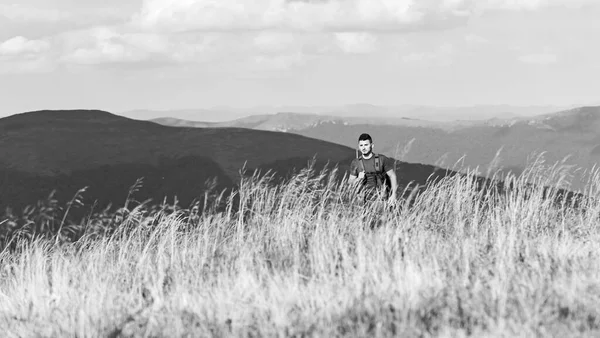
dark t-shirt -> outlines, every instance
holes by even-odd
[[[371,188],[377,188],[377,180],[375,175],[369,175],[368,173],[376,173],[375,162],[375,154],[369,159],[361,159],[364,165],[364,169],[366,173],[366,187]],[[390,170],[394,169],[393,161],[384,155],[380,154],[379,155],[380,166],[383,174]],[[354,159],[351,164],[350,175],[357,176],[363,169],[362,165],[359,163],[359,159]]]

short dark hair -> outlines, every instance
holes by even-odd
[[[360,135],[358,139],[358,142],[362,141],[366,141],[367,140],[371,142],[369,143],[373,143],[372,139],[370,135],[366,133],[364,133]]]

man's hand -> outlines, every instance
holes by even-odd
[[[358,174],[358,179],[362,181],[364,179],[365,175],[365,171],[363,171]]]
[[[387,202],[389,206],[395,207],[398,203],[397,197],[395,193],[394,193],[388,198]]]

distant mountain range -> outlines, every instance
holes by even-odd
[[[336,165],[345,172],[355,155],[353,148],[295,134],[240,128],[192,128],[163,126],[152,122],[135,120],[97,110],[71,110],[67,111],[38,111],[19,114],[0,119],[0,211],[9,206],[18,209],[47,197],[56,188],[58,201],[68,201],[78,189],[89,186],[89,190],[84,195],[87,205],[97,202],[96,208],[102,208],[110,203],[123,206],[130,186],[139,178],[144,177],[143,185],[134,197],[139,200],[150,198],[157,202],[176,196],[183,205],[205,194],[207,181],[217,178],[217,189],[235,187],[244,166],[251,172],[255,169],[271,170],[282,175],[306,166],[314,156],[317,160],[317,169],[325,164]],[[437,172],[444,176],[447,172],[433,166],[411,164],[399,162],[397,168],[403,185],[413,180],[423,184],[430,174]]]
[[[520,172],[531,160],[531,156],[544,151],[546,161],[552,164],[569,156],[568,163],[589,169],[600,162],[600,107],[590,106],[527,117],[495,118],[478,121],[459,121],[439,122],[400,118],[393,119],[360,117],[344,118],[337,116],[283,113],[271,115],[261,115],[213,124],[205,124],[174,119],[157,119],[152,121],[163,125],[197,127],[236,127],[280,131],[297,134],[354,148],[359,134],[366,132],[372,135],[378,152],[398,158],[404,148],[412,141],[410,151],[400,158],[405,161],[453,168],[460,159],[460,166],[473,168],[478,166],[485,171],[500,149],[500,165],[506,171]]]
[[[424,127],[450,130],[465,126],[475,125],[481,123],[477,121],[455,121],[446,123],[437,121],[430,121],[407,118],[361,117],[342,117],[330,115],[322,115],[303,113],[278,113],[272,114],[255,115],[224,122],[207,122],[184,120],[171,117],[166,117],[151,119],[150,121],[167,126],[202,128],[248,128],[258,130],[275,131],[284,132],[302,130],[324,124],[356,125],[367,124],[419,127]]]
[[[521,106],[499,105],[481,105],[458,107],[446,107],[415,105],[383,106],[368,104],[351,104],[336,106],[259,106],[251,108],[217,107],[206,109],[156,110],[133,110],[120,112],[119,115],[135,119],[146,120],[168,117],[184,120],[200,122],[224,122],[259,115],[274,115],[278,113],[289,113],[317,115],[341,118],[368,118],[397,120],[403,118],[426,121],[448,122],[453,121],[479,121],[499,118],[528,117],[572,108],[576,106]]]

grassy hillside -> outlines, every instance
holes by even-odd
[[[16,241],[12,251],[0,251],[0,329],[6,336],[151,337],[225,336],[230,337],[287,336],[464,337],[546,336],[585,337],[600,335],[600,255],[597,216],[600,211],[600,176],[596,174],[578,208],[542,187],[561,170],[533,169],[529,175],[509,178],[507,191],[475,189],[473,175],[447,177],[405,203],[361,205],[345,181],[338,185],[335,175],[305,170],[284,184],[272,186],[267,178],[248,177],[236,192],[239,201],[218,198],[211,203],[226,203],[222,212],[208,205],[207,212],[199,216],[186,210],[136,209],[106,229],[108,215],[97,214],[69,230],[83,232],[75,244],[62,237],[33,241]]]

